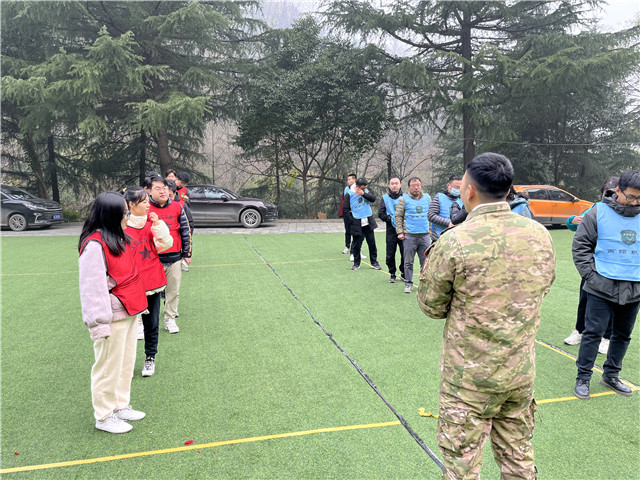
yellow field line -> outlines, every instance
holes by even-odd
[[[539,400],[535,400],[537,404],[541,404],[554,403],[575,400],[581,400],[574,396],[569,397],[565,397],[548,399]],[[615,395],[617,393],[613,391],[609,391],[605,392],[602,392],[589,395],[595,397],[611,395]]]
[[[236,444],[257,442],[267,440],[302,436],[314,434],[364,429],[384,427],[388,426],[401,425],[399,420],[387,422],[324,428],[319,429],[293,432],[223,441],[203,444],[191,445],[152,451],[139,452],[79,460],[10,468],[0,470],[0,474],[39,470],[73,466],[112,461],[139,457],[194,450],[198,450]]]
[[[536,339],[535,342],[540,345],[575,361],[576,357],[566,353],[559,349],[551,345],[545,343]],[[620,378],[620,381],[629,387],[634,391],[640,390],[637,386],[622,378]],[[603,374],[603,369],[595,365],[594,365],[593,369]],[[616,392],[606,392],[607,394]],[[591,396],[600,395],[600,394],[591,395]]]

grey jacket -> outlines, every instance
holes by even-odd
[[[625,281],[609,279],[596,272],[594,255],[598,237],[597,226],[597,205],[585,214],[578,228],[573,240],[572,252],[574,263],[579,273],[585,282],[583,289],[587,292],[618,304],[623,305],[640,301],[640,282]],[[640,206],[627,206],[618,204],[615,200],[617,196],[603,198],[603,202],[612,208],[621,216],[632,217],[637,217],[640,225]]]

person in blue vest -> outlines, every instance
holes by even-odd
[[[583,288],[588,296],[585,318],[585,324],[577,361],[577,377],[573,393],[580,399],[590,399],[590,380],[600,341],[607,327],[609,319],[613,318],[613,330],[600,384],[624,396],[631,396],[633,391],[618,378],[640,306],[640,171],[630,170],[621,174],[615,195],[609,198],[605,197],[585,214],[574,237],[572,249],[574,263],[584,282]]]
[[[376,200],[376,196],[367,189],[367,181],[363,177],[356,180],[354,191],[349,190],[345,195],[343,207],[343,215],[349,219],[350,231],[353,237],[352,245],[351,247],[354,260],[351,269],[356,270],[360,268],[362,242],[366,239],[369,249],[371,263],[371,267],[377,270],[381,270],[381,267],[377,261],[377,250],[375,241],[374,230],[377,226],[373,214],[371,206]]]
[[[525,192],[516,192],[512,185],[506,199],[512,211],[525,217],[530,219],[533,217],[529,206],[528,194]]]
[[[343,215],[343,208],[345,199],[349,191],[353,191],[353,187],[355,186],[356,178],[356,174],[352,173],[347,176],[347,185],[344,189],[339,209],[339,216],[344,218],[343,219],[345,230],[345,248],[342,252],[343,254],[352,253],[351,248],[352,241],[352,237],[350,231],[349,219]]]
[[[458,175],[452,175],[449,179],[446,187],[443,191],[436,194],[433,199],[429,208],[427,215],[428,220],[432,223],[431,236],[432,243],[439,238],[441,232],[454,225],[450,219],[450,211],[453,203],[458,203],[459,206],[462,206],[462,201],[460,197],[460,187],[463,179]]]
[[[396,283],[396,250],[399,249],[401,257],[399,267],[402,281],[404,278],[404,246],[403,241],[399,239],[396,230],[395,215],[396,207],[402,195],[401,180],[397,177],[392,177],[388,183],[389,192],[382,197],[383,200],[379,206],[378,217],[386,223],[386,264],[389,270],[390,277],[389,282]]]
[[[404,263],[405,293],[411,293],[413,286],[413,270],[416,252],[418,254],[421,270],[425,262],[425,253],[431,243],[430,236],[429,222],[427,215],[431,202],[430,196],[423,193],[421,180],[417,177],[411,177],[409,181],[409,194],[403,194],[396,207],[396,231],[399,239],[404,241]]]

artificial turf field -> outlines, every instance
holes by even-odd
[[[439,457],[435,418],[419,416],[419,408],[437,414],[440,351],[444,321],[428,319],[419,309],[414,294],[403,294],[403,283],[388,284],[388,274],[368,267],[351,272],[349,259],[341,254],[343,234],[271,234],[263,235],[195,235],[192,270],[183,274],[177,336],[161,330],[155,376],[142,379],[143,345],[139,341],[131,405],[148,413],[127,435],[112,435],[95,430],[90,395],[90,369],[93,362],[92,343],[81,319],[77,280],[76,237],[1,237],[1,478],[123,478],[334,478],[357,479],[392,478],[440,478],[439,468],[347,358],[354,361],[423,443]],[[574,327],[580,279],[571,261],[571,231],[552,230],[557,256],[557,278],[543,305],[537,346],[536,398],[539,404],[533,441],[540,479],[640,479],[640,392],[629,398],[614,394],[599,384],[600,372],[593,373],[590,401],[581,401],[572,396],[576,372],[574,358],[579,349],[561,343]],[[620,376],[640,385],[640,346],[633,339]],[[481,476],[487,479],[500,478],[488,442]],[[379,259],[384,263],[384,234],[378,234]],[[597,366],[606,358],[599,354]]]

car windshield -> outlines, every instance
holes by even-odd
[[[227,195],[232,199],[236,199],[240,198],[237,194],[225,188],[220,187],[220,189],[224,191],[226,195]]]
[[[2,185],[0,188],[3,193],[12,199],[18,199],[27,200],[36,199],[39,198],[19,188]]]

